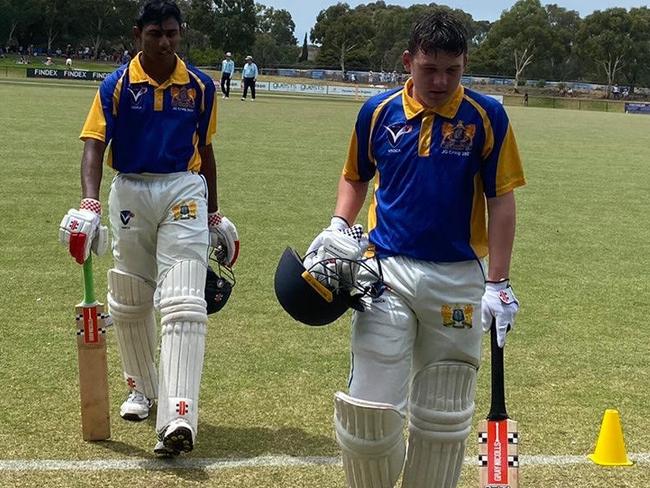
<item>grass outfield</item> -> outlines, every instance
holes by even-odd
[[[506,374],[509,411],[519,422],[522,456],[583,456],[593,451],[604,409],[620,409],[629,453],[650,453],[650,421],[648,344],[650,233],[648,222],[650,178],[649,117],[535,108],[508,107],[524,160],[529,185],[518,191],[519,225],[511,276],[523,307],[508,341]],[[331,425],[333,392],[345,388],[348,365],[349,317],[325,328],[313,329],[291,322],[275,300],[272,283],[276,261],[287,244],[303,250],[328,219],[334,204],[336,183],[359,102],[267,97],[262,94],[254,104],[233,99],[220,104],[217,150],[221,209],[236,223],[242,242],[236,289],[226,309],[210,319],[203,383],[198,444],[189,459],[237,459],[261,456],[338,456]],[[81,272],[57,241],[58,223],[69,207],[78,205],[81,142],[76,139],[94,94],[93,89],[0,83],[1,215],[0,292],[0,442],[3,460],[126,460],[152,457],[154,420],[133,424],[120,421],[117,411],[124,395],[114,333],[108,336],[113,434],[110,442],[84,443],[80,435],[73,307],[82,297]],[[147,471],[42,472],[28,469],[19,473],[0,468],[0,486],[123,486],[128,483],[158,481],[160,486],[193,485],[228,487],[342,487],[344,475],[338,466],[273,467]],[[522,464],[522,487],[650,487],[650,464],[646,461],[629,468],[607,469],[590,464]],[[488,412],[489,367],[480,370],[476,420]],[[98,295],[104,297],[109,256],[94,260]],[[460,487],[477,486],[477,467],[466,465]],[[106,170],[101,201],[106,202],[110,176]],[[472,431],[467,456],[477,454]]]

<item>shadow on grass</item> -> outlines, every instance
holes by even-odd
[[[202,457],[219,458],[245,458],[266,455],[313,456],[333,456],[338,454],[338,448],[333,437],[313,435],[295,427],[284,427],[274,428],[260,427],[238,428],[200,423],[197,446],[197,450]]]
[[[151,450],[145,450],[135,445],[119,441],[103,441],[96,443],[101,447],[129,458],[141,459],[140,468],[144,470],[165,471],[170,475],[188,481],[208,481],[210,477],[207,469],[192,464],[193,459],[199,461],[208,459],[239,460],[264,456],[293,456],[297,457],[310,456],[334,456],[338,454],[338,448],[333,437],[312,435],[296,427],[268,428],[262,427],[240,428],[217,426],[200,422],[195,450],[189,455],[182,455],[177,458],[164,459],[156,458]]]

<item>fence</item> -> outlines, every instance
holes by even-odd
[[[528,107],[553,108],[579,110],[600,111],[617,113],[621,113],[625,112],[625,102],[621,101],[601,99],[594,99],[571,97],[561,97],[533,96],[529,95],[528,102]],[[504,105],[513,106],[517,105],[521,106],[525,105],[523,96],[507,94],[504,97]]]
[[[262,92],[291,93],[307,96],[335,96],[359,99],[367,98],[388,89],[380,86],[368,87],[356,84],[332,85],[301,83],[292,81],[290,82],[258,81],[256,88]],[[598,111],[618,113],[626,112],[626,101],[569,97],[557,97],[529,95],[527,106],[534,107]],[[45,68],[31,68],[20,66],[0,66],[0,77],[11,78],[39,77],[54,78],[60,81],[64,79],[84,79],[100,81],[107,73],[78,70],[70,70],[69,75],[81,73],[87,73],[87,77],[71,76],[58,76],[65,71]],[[496,98],[501,98],[504,105],[513,106],[524,106],[524,99],[523,95],[509,94],[497,94]],[[241,81],[233,80],[231,86],[233,90],[237,91],[241,90]],[[474,89],[486,92],[490,91],[488,86],[479,86],[473,85]],[[214,83],[218,85],[218,79]]]

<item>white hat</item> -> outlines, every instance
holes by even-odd
[[[227,52],[224,54],[228,57],[232,56],[231,55],[231,52]]]
[[[249,59],[253,59],[253,57],[251,55],[247,55],[245,59],[247,60]]]

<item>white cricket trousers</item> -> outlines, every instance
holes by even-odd
[[[380,296],[374,299],[369,309],[363,312],[354,312],[351,343],[351,364],[349,392],[352,397],[370,401],[395,405],[401,412],[406,412],[411,381],[417,372],[430,363],[449,360],[462,361],[479,367],[482,333],[481,324],[481,300],[484,290],[484,263],[477,260],[452,263],[439,263],[417,260],[401,256],[380,259],[384,282],[390,287]],[[365,284],[370,284],[373,278],[369,272],[362,270],[358,279]],[[377,260],[368,260],[367,264],[377,272]]]
[[[207,186],[202,175],[189,172],[166,174],[119,174],[113,178],[109,199],[109,211],[113,239],[112,250],[116,269],[137,275],[154,284],[160,284],[170,268],[180,260],[196,260],[207,266],[209,239],[207,219]]]

